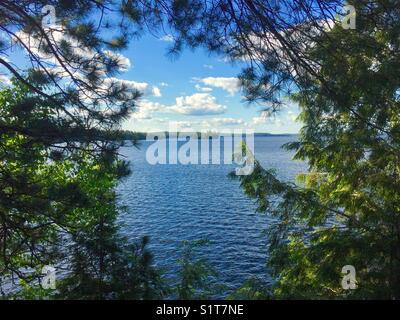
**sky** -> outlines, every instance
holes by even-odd
[[[137,103],[136,109],[132,116],[121,125],[123,129],[139,132],[177,131],[199,131],[203,130],[226,131],[237,129],[245,130],[249,129],[256,132],[280,134],[285,133],[297,133],[301,125],[295,121],[299,109],[295,104],[290,102],[277,114],[271,117],[265,117],[262,112],[262,105],[250,105],[244,101],[237,77],[241,70],[241,65],[233,64],[220,56],[212,55],[201,49],[184,51],[177,57],[173,58],[167,55],[168,48],[172,43],[171,37],[167,35],[158,37],[151,34],[147,34],[131,42],[129,47],[119,54],[125,67],[120,69],[121,73],[116,77],[142,91],[143,95]],[[8,59],[13,60],[25,60],[15,51]],[[7,82],[6,74],[0,70],[0,82]]]
[[[273,117],[264,117],[261,111],[263,106],[246,104],[240,89],[237,77],[242,67],[226,61],[220,56],[210,55],[200,48],[194,51],[186,50],[175,58],[171,58],[167,53],[172,40],[169,35],[158,38],[152,35],[147,35],[131,43],[129,48],[121,53],[126,57],[127,71],[120,74],[118,78],[139,83],[138,87],[143,89],[144,94],[138,103],[138,107],[130,119],[123,124],[124,129],[143,132],[156,131],[167,131],[175,125],[180,131],[251,129],[256,132],[271,133],[297,133],[301,125],[295,121],[299,108],[293,103],[288,103],[279,114]]]

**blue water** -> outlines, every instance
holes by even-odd
[[[245,196],[240,188],[239,183],[228,178],[228,173],[234,169],[234,165],[149,165],[145,157],[146,148],[152,142],[143,142],[139,150],[132,147],[122,147],[121,152],[131,163],[133,174],[121,183],[117,191],[121,203],[127,207],[126,212],[121,215],[122,233],[130,239],[135,239],[148,234],[151,239],[150,248],[155,256],[156,265],[166,269],[166,277],[173,277],[177,269],[176,261],[180,257],[179,244],[184,240],[209,239],[210,244],[201,248],[198,257],[207,259],[218,273],[218,281],[226,286],[226,294],[239,287],[246,280],[255,276],[267,282],[271,280],[265,263],[268,255],[264,231],[273,220],[266,214],[255,213],[254,201]],[[276,168],[279,178],[292,181],[297,173],[306,171],[306,165],[301,162],[291,161],[292,154],[281,149],[282,144],[295,140],[296,136],[255,137],[255,156],[266,168]]]

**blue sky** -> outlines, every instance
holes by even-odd
[[[123,50],[121,58],[125,65],[124,70],[117,77],[145,93],[137,104],[137,109],[130,119],[123,123],[123,129],[142,132],[161,131],[169,130],[172,123],[180,131],[251,129],[257,132],[280,133],[297,133],[301,125],[294,121],[299,110],[295,104],[289,103],[280,113],[273,117],[266,117],[261,114],[262,106],[245,104],[238,82],[237,76],[242,68],[239,64],[233,65],[217,55],[211,56],[203,50],[199,49],[195,51],[187,50],[174,59],[167,55],[171,40],[169,36],[158,37],[148,34],[137,40],[132,41],[128,49]],[[20,65],[24,59],[22,52],[14,52],[7,58]],[[0,81],[6,82],[4,69],[0,69]]]
[[[298,110],[296,105],[289,103],[279,114],[272,118],[263,117],[260,112],[263,107],[255,105],[250,106],[244,102],[236,77],[240,72],[241,67],[224,61],[223,57],[211,56],[204,51],[199,49],[195,51],[186,50],[176,58],[172,58],[167,55],[167,50],[171,39],[167,36],[157,38],[151,35],[147,35],[137,40],[132,42],[129,48],[122,53],[129,61],[130,66],[127,71],[119,75],[121,79],[138,82],[145,93],[139,102],[137,112],[122,126],[126,129],[137,131],[149,131],[168,130],[170,123],[175,123],[180,130],[220,129],[252,129],[256,132],[285,133],[297,133],[300,126],[295,120]]]

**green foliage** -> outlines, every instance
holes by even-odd
[[[66,269],[53,298],[144,298],[159,297],[162,293],[158,272],[152,266],[151,256],[146,247],[147,239],[139,243],[131,243],[119,236],[116,221],[119,210],[114,191],[117,181],[130,173],[127,163],[118,159],[117,150],[125,134],[118,130],[122,120],[129,116],[140,94],[136,89],[116,79],[117,74],[128,67],[117,51],[126,47],[129,38],[136,35],[138,19],[131,1],[38,1],[0,1],[0,17],[4,39],[22,51],[26,59],[14,60],[10,46],[0,45],[0,63],[14,78],[10,87],[1,85],[0,99],[0,288],[7,287],[12,279],[18,279],[14,287],[22,286],[22,290],[16,296],[30,298],[47,293],[38,286],[43,265],[55,265],[60,270]],[[47,25],[48,10],[53,6],[56,20]]]
[[[269,231],[270,256],[269,265],[277,281],[273,288],[274,298],[360,298],[395,299],[400,297],[400,212],[399,167],[400,143],[399,100],[400,78],[396,72],[400,65],[399,37],[400,29],[399,9],[390,1],[381,1],[371,8],[364,0],[357,3],[357,30],[346,30],[336,25],[331,32],[321,34],[308,54],[319,67],[319,78],[305,73],[303,85],[293,97],[300,104],[301,112],[299,118],[303,125],[298,141],[285,146],[296,151],[295,158],[307,161],[310,168],[309,172],[299,177],[299,184],[283,183],[270,171],[263,169],[258,162],[252,176],[241,177],[241,184],[246,194],[257,200],[259,211],[267,212],[276,218],[276,223]],[[341,285],[341,270],[344,265],[352,265],[356,268],[357,290],[344,290]]]
[[[53,298],[55,294],[55,290],[53,289],[45,289],[39,284],[35,284],[26,282],[20,278],[19,283],[20,287],[19,290],[12,294],[7,295],[3,297],[0,297],[0,299],[4,298],[8,299],[17,300],[23,299],[24,300],[46,300],[50,298]]]
[[[148,239],[144,238],[141,242],[132,243],[120,236],[116,222],[120,209],[116,203],[115,187],[120,179],[130,173],[127,164],[120,160],[113,151],[113,142],[96,151],[91,144],[81,142],[80,148],[65,150],[62,143],[44,142],[42,138],[38,140],[23,131],[7,130],[0,132],[0,273],[5,287],[12,278],[18,278],[22,290],[10,296],[16,298],[42,298],[49,293],[37,284],[41,277],[42,266],[55,265],[61,274],[66,271],[58,280],[56,290],[51,292],[51,297],[67,299],[136,299],[161,297],[164,291],[159,273],[152,265],[152,257],[147,248]],[[52,105],[19,82],[14,82],[14,87],[0,90],[0,124],[4,127],[16,127],[31,131],[36,130],[36,123],[50,123],[54,122]],[[61,124],[56,130],[63,129]]]
[[[271,299],[271,294],[267,285],[264,285],[262,280],[255,277],[252,277],[244,283],[234,292],[227,297],[228,300],[264,300]]]
[[[137,34],[140,27],[133,13],[134,9],[133,2],[123,0],[119,1],[109,0],[102,1],[58,0],[45,1],[41,0],[31,1],[0,1],[0,19],[2,26],[2,38],[11,45],[0,46],[0,64],[6,72],[5,77],[14,77],[29,88],[31,92],[37,95],[34,99],[45,101],[45,105],[51,105],[52,118],[38,119],[27,127],[22,125],[13,127],[0,125],[1,130],[18,131],[45,143],[54,142],[64,142],[68,148],[78,148],[77,141],[91,143],[99,149],[104,147],[99,141],[119,140],[116,129],[132,112],[141,93],[135,88],[116,78],[119,73],[128,69],[129,64],[118,51],[127,47],[128,40]],[[15,50],[22,54],[23,58],[14,60]],[[23,109],[28,111],[26,103]]]
[[[0,272],[3,276],[9,272],[14,273],[21,277],[20,268],[33,268],[37,270],[30,276],[36,276],[39,267],[46,264],[55,257],[56,253],[51,250],[58,237],[57,228],[67,227],[66,214],[72,202],[77,206],[83,205],[86,200],[80,189],[73,185],[72,181],[67,180],[61,181],[57,178],[62,168],[73,164],[63,161],[49,162],[51,153],[50,148],[44,148],[42,143],[36,142],[34,138],[25,135],[19,131],[1,130],[0,135],[0,159],[1,163],[0,182],[0,191],[1,249]],[[26,87],[17,85],[13,88],[5,89],[0,92],[0,126],[9,127],[21,126],[26,128],[35,127],[35,123],[50,122],[52,115],[50,108],[38,98],[29,95]],[[44,245],[50,249],[41,252]],[[30,108],[22,107],[26,105]]]
[[[213,284],[212,277],[216,275],[216,273],[212,266],[204,259],[200,259],[196,258],[196,249],[203,246],[207,245],[210,241],[202,239],[203,240],[191,241],[182,241],[181,248],[182,253],[178,263],[179,268],[178,275],[179,282],[177,285],[176,290],[177,298],[182,300],[205,299],[209,299],[218,292],[218,288]]]

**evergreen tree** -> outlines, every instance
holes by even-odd
[[[177,298],[180,300],[209,299],[217,294],[220,288],[213,283],[213,279],[216,275],[216,272],[210,264],[204,259],[200,259],[196,257],[196,249],[209,244],[209,240],[204,239],[193,241],[183,241],[180,246],[181,252],[181,256],[178,261],[179,270],[178,273],[178,282],[175,289]]]
[[[139,21],[130,1],[39,1],[1,1],[0,6],[0,22],[2,39],[0,43],[0,64],[8,73],[29,87],[31,91],[48,100],[54,110],[54,123],[48,123],[47,130],[42,127],[25,128],[16,126],[11,128],[0,123],[0,131],[21,131],[48,144],[59,142],[66,142],[65,148],[75,148],[81,146],[80,142],[92,143],[104,151],[105,146],[97,142],[109,140],[116,133],[110,129],[117,129],[120,121],[127,117],[134,107],[136,99],[141,95],[135,86],[115,77],[119,73],[129,68],[129,61],[117,52],[126,47],[130,38],[136,35],[139,29]],[[24,59],[14,59],[15,53],[23,55]]]
[[[136,299],[161,297],[164,291],[159,273],[152,265],[152,257],[146,247],[148,239],[144,239],[138,243],[129,241],[120,236],[116,221],[121,208],[117,207],[115,189],[119,180],[130,173],[126,163],[119,160],[115,154],[92,152],[90,145],[85,148],[77,148],[66,153],[24,134],[10,131],[0,135],[0,157],[2,165],[0,175],[1,258],[0,263],[1,283],[5,289],[10,281],[16,278],[26,287],[18,296],[29,298],[50,294],[54,297],[79,299],[132,298]],[[15,80],[15,86],[0,91],[0,119],[6,126],[35,127],[37,122],[52,121],[53,109],[46,98],[30,91],[29,87]],[[59,275],[57,292],[43,290],[37,285],[42,276],[42,268],[45,264],[55,266]]]
[[[258,201],[260,211],[272,213],[279,221],[269,232],[270,250],[269,264],[277,281],[272,290],[276,298],[360,298],[395,299],[400,297],[399,212],[399,166],[399,97],[400,79],[394,70],[398,70],[400,61],[399,40],[400,24],[399,11],[393,7],[378,6],[366,16],[358,15],[358,29],[353,31],[345,30],[339,26],[319,39],[318,44],[310,50],[310,55],[319,66],[318,71],[328,85],[310,76],[307,82],[293,97],[301,107],[300,121],[304,124],[298,142],[290,143],[285,147],[296,151],[295,159],[307,160],[311,172],[300,176],[298,185],[283,183],[276,178],[272,172],[264,169],[258,163],[252,176],[241,178],[241,183],[246,193]],[[341,286],[342,268],[346,265],[355,266],[357,290],[347,290]]]
[[[130,1],[0,1],[0,65],[7,74],[0,79],[13,77],[12,85],[1,84],[0,101],[0,274],[3,281],[16,277],[28,285],[39,279],[42,265],[57,264],[73,270],[64,283],[76,284],[62,287],[63,297],[99,297],[114,296],[117,285],[120,297],[151,297],[159,275],[151,268],[151,256],[145,247],[147,242],[129,245],[119,237],[115,222],[118,211],[113,190],[118,180],[129,173],[127,163],[118,159],[118,140],[125,138],[119,132],[120,124],[133,110],[140,93],[133,84],[117,79],[116,75],[129,67],[129,61],[117,51],[126,48],[129,39],[138,34],[140,20]],[[124,286],[118,270],[123,271],[128,280]],[[24,59],[15,59],[21,54]],[[114,287],[109,289],[111,281]]]

